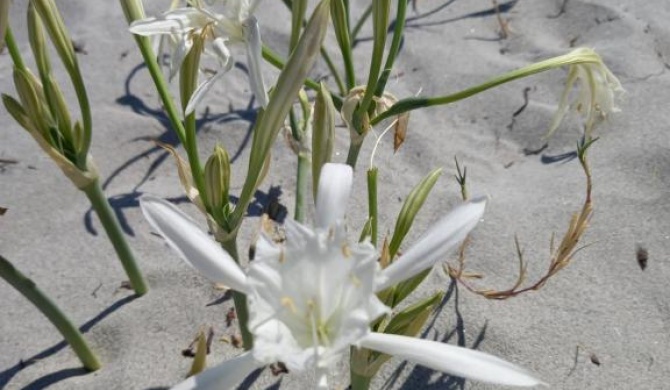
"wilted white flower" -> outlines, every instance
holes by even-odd
[[[606,66],[599,55],[591,49],[585,48],[579,48],[564,56],[594,60],[570,64],[568,78],[556,113],[547,136],[551,135],[558,127],[568,111],[574,109],[585,117],[585,134],[590,136],[592,130],[612,113],[620,111],[616,104],[617,98],[625,92],[618,79]],[[579,91],[575,99],[569,102],[570,95],[575,84],[579,84]]]
[[[153,17],[133,22],[130,27],[130,33],[146,36],[163,35],[168,37],[168,41],[171,47],[170,77],[174,76],[194,44],[194,38],[202,39],[204,43],[204,52],[218,59],[219,69],[195,90],[187,105],[186,114],[191,113],[216,81],[232,68],[233,62],[227,45],[242,43],[246,49],[251,88],[262,107],[267,105],[267,96],[261,71],[262,45],[258,23],[253,12],[260,0],[224,0],[222,14],[216,13],[207,8],[199,2],[194,2],[193,6],[173,9],[158,17]]]
[[[443,218],[420,239],[417,244],[390,266],[381,271],[376,250],[369,242],[349,242],[346,237],[344,219],[352,182],[353,171],[348,165],[327,163],[322,168],[317,195],[315,224],[314,228],[287,220],[285,245],[278,245],[262,235],[256,246],[256,257],[245,274],[227,253],[175,206],[155,197],[144,197],[141,202],[143,213],[150,223],[185,260],[213,281],[225,284],[247,295],[250,316],[248,326],[255,340],[252,350],[181,383],[174,389],[218,389],[232,387],[257,367],[280,361],[293,371],[314,370],[318,379],[316,387],[327,388],[327,372],[352,346],[362,347],[408,359],[437,370],[473,379],[509,385],[532,386],[541,383],[523,369],[488,354],[442,343],[403,336],[371,332],[370,323],[391,310],[377,298],[376,293],[415,275],[431,266],[464,239],[484,213],[485,201],[480,199],[465,203]]]

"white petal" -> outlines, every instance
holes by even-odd
[[[268,98],[261,70],[262,58],[262,45],[259,28],[257,20],[254,16],[250,16],[245,22],[243,26],[247,52],[247,61],[249,68],[250,85],[255,96],[261,106],[266,107],[268,103]]]
[[[315,224],[317,228],[322,228],[326,229],[345,217],[347,202],[349,198],[352,186],[353,174],[352,168],[345,164],[327,163],[323,165],[320,176],[316,204],[316,219]]]
[[[399,357],[433,369],[456,376],[485,382],[515,386],[534,386],[544,383],[522,368],[499,358],[479,351],[455,346],[444,343],[404,336],[378,333],[371,333],[360,341],[359,346]]]
[[[479,197],[457,207],[431,227],[415,244],[398,259],[382,271],[380,277],[376,291],[381,291],[413,276],[431,267],[437,261],[444,258],[453,248],[466,238],[467,234],[474,228],[484,213],[486,201],[485,197]]]
[[[207,22],[206,17],[194,8],[181,8],[167,13],[159,18],[150,18],[134,21],[130,26],[129,31],[134,34],[146,36],[161,34],[176,34],[185,33],[191,30],[203,27]]]
[[[204,276],[216,283],[222,283],[240,292],[247,293],[248,289],[247,278],[243,271],[235,262],[230,255],[223,250],[220,245],[213,240],[205,233],[185,214],[172,204],[162,199],[151,196],[143,196],[140,201],[141,208],[146,219],[165,239],[172,249],[176,251],[184,261],[204,274]]]
[[[199,85],[193,93],[189,101],[185,110],[185,115],[189,115],[194,111],[196,107],[209,91],[216,81],[220,79],[225,73],[224,69],[219,71],[209,78],[204,82]]]
[[[231,57],[230,51],[227,46],[227,39],[222,37],[218,37],[211,41],[211,47],[210,51],[218,60],[222,68],[226,68],[233,65],[231,64],[229,65]]]
[[[239,383],[247,377],[252,371],[261,366],[254,358],[251,352],[246,352],[241,355],[225,361],[221,364],[212,368],[206,370],[198,375],[190,377],[170,390],[218,390],[235,389]]]

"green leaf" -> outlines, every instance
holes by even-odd
[[[400,303],[416,289],[420,285],[430,272],[432,268],[428,268],[430,269],[425,270],[411,278],[400,283],[394,287],[392,297],[392,302],[389,303],[391,307],[395,307]]]
[[[423,205],[426,199],[440,175],[442,171],[440,168],[434,170],[427,175],[422,180],[410,193],[406,199],[398,216],[392,238],[389,247],[392,260],[397,253],[403,240],[409,231],[412,225],[416,215]]]
[[[383,330],[383,333],[403,335],[413,337],[419,333],[426,321],[435,308],[442,300],[444,293],[439,291],[433,296],[410,306],[404,310],[394,315]]]

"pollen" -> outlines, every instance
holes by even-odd
[[[361,282],[361,281],[355,274],[351,273],[350,276],[351,281],[354,286],[356,287],[360,287],[362,283]]]
[[[293,314],[297,314],[297,309],[293,299],[287,296],[283,296],[280,301],[282,306],[283,306],[290,310]]]
[[[346,243],[344,244],[343,244],[341,248],[343,256],[346,258],[350,258],[352,254],[350,249]]]

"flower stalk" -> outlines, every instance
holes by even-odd
[[[254,342],[253,337],[248,326],[249,314],[246,295],[242,292],[233,289],[232,294],[241,335],[243,342],[243,348],[246,350],[252,350]],[[238,265],[240,262],[239,254],[237,248],[237,235],[235,234],[227,240],[220,242],[221,246],[232,258]]]
[[[144,295],[149,290],[139,268],[132,252],[126,240],[112,209],[107,200],[97,179],[87,186],[81,189],[86,195],[90,201],[92,206],[99,218],[129,279],[131,285],[133,289],[138,296]]]
[[[14,266],[11,262],[0,255],[0,276],[34,305],[55,326],[64,338],[70,345],[87,371],[97,371],[101,366],[100,362],[96,355],[89,346],[81,333],[60,309],[33,281],[18,270]]]
[[[370,124],[374,126],[383,120],[409,111],[432,106],[450,104],[467,98],[487,90],[512,81],[546,71],[566,66],[581,64],[585,65],[590,64],[595,65],[602,64],[602,60],[598,54],[591,50],[585,49],[578,49],[569,53],[525,66],[515,70],[493,78],[483,83],[463,90],[453,94],[436,97],[413,97],[400,100],[388,109],[371,119]]]
[[[186,134],[179,112],[175,103],[170,94],[168,85],[163,75],[150,41],[148,37],[134,34],[134,38],[145,62],[161,100],[161,102],[181,143],[185,145]],[[145,15],[141,0],[119,0],[127,21],[130,25],[133,21],[145,18]]]
[[[377,246],[378,232],[378,212],[377,189],[377,181],[378,169],[375,167],[371,167],[367,172],[368,203],[368,217],[370,222],[371,232],[370,241],[373,246]]]

